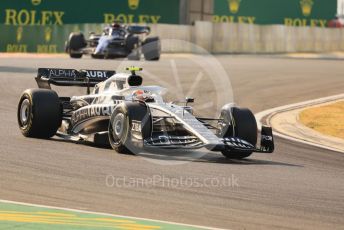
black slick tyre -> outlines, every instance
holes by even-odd
[[[150,37],[145,40],[142,46],[142,52],[144,56],[145,60],[152,61],[157,61],[160,59],[161,49],[161,42],[159,38],[160,37]]]
[[[68,51],[71,58],[81,58],[83,54],[82,55],[81,49],[86,47],[87,45],[84,35],[81,33],[71,33],[69,37],[68,44]]]
[[[109,124],[109,142],[112,148],[118,152],[118,153],[131,154],[137,153],[141,151],[143,146],[143,140],[151,135],[151,116],[149,110],[144,103],[136,102],[127,102],[120,104],[116,107],[111,116]],[[133,127],[133,123],[135,123],[136,127]]]
[[[57,94],[55,91],[46,89],[29,89],[24,91],[19,101],[17,113],[18,124],[21,131],[23,135],[27,137],[42,138],[46,139],[51,137],[55,135],[58,129],[61,125],[62,119],[62,108]]]
[[[223,127],[222,137],[237,137],[246,141],[256,147],[257,139],[257,124],[254,115],[250,110],[246,108],[241,108],[233,107],[222,110],[220,119],[222,119],[226,123],[231,125]],[[253,152],[236,152],[225,150],[223,150],[222,153],[226,158],[235,159],[242,159],[250,156]]]

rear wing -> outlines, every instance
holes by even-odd
[[[82,70],[78,71],[73,69],[67,69],[45,68],[39,68],[36,80],[39,88],[51,89],[50,85],[63,86],[71,86],[88,87],[93,87],[97,84],[108,79],[116,73],[115,71],[97,70]]]
[[[149,34],[151,30],[149,26],[128,26],[128,29],[129,33],[134,34]]]

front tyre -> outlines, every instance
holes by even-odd
[[[18,124],[21,131],[23,135],[27,137],[42,138],[46,139],[51,137],[55,135],[58,129],[61,125],[62,119],[62,108],[60,103],[59,98],[55,91],[51,90],[43,89],[29,89],[24,91],[20,99],[18,106],[17,114]]]
[[[248,142],[254,146],[256,146],[257,142],[257,123],[254,114],[250,110],[246,108],[228,107],[225,106],[221,112],[220,119],[222,120],[222,124],[220,126],[220,137],[237,137],[244,140]],[[242,159],[250,156],[253,152],[236,152],[225,150],[223,150],[222,153],[226,158],[235,159]]]
[[[117,105],[111,116],[109,124],[109,140],[111,147],[119,153],[125,153],[127,154],[138,153],[142,151],[144,139],[145,139],[151,136],[152,124],[152,120],[149,108],[144,103],[140,102],[126,102],[121,104]]]
[[[130,132],[129,123],[129,119],[127,111],[124,106],[117,106],[115,110],[112,114],[110,119],[109,128],[109,140],[111,147],[119,153],[128,154],[132,153],[131,152],[126,146],[128,145],[129,141],[129,130]]]

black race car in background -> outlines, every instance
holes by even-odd
[[[78,33],[74,32],[70,34],[68,41],[66,41],[65,51],[69,54],[71,58],[80,58],[84,55],[90,55],[94,58],[123,58],[127,57],[131,60],[140,60],[142,53],[146,60],[160,60],[161,46],[159,37],[146,37],[150,32],[150,27],[146,26],[123,25],[118,23],[113,23],[112,25],[105,27],[102,34],[91,33],[88,39],[80,32]]]

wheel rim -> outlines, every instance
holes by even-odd
[[[20,109],[20,122],[22,126],[26,126],[28,124],[30,113],[30,101],[28,99],[24,99],[22,103]]]
[[[124,114],[120,113],[115,116],[113,123],[113,134],[115,141],[116,141],[120,140],[123,135],[124,125],[125,119]]]

